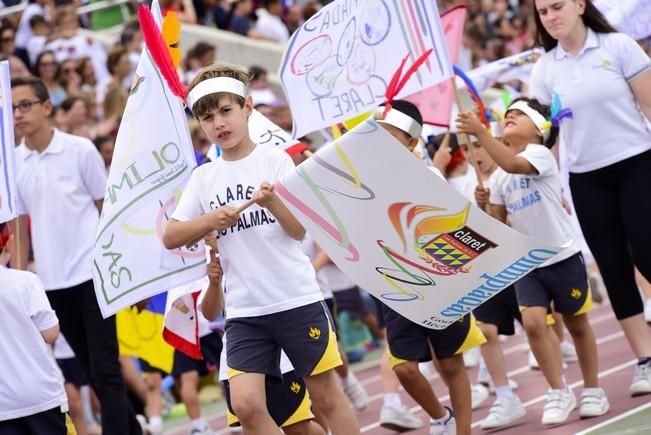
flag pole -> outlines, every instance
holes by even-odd
[[[481,189],[484,189],[484,185],[476,162],[476,157],[472,146],[467,135],[468,134],[459,134],[460,137],[463,144],[465,144],[469,152],[470,161],[475,171],[477,179],[478,184]],[[456,85],[455,77],[451,77],[450,81],[455,97],[456,104],[460,113],[462,111],[461,100],[459,92]]]

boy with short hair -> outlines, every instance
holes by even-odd
[[[430,417],[430,435],[471,434],[471,389],[463,359],[462,353],[485,342],[485,338],[477,326],[472,315],[468,314],[444,330],[432,330],[410,321],[384,304],[384,315],[386,324],[388,349],[392,366],[400,382],[413,399],[423,408]],[[387,130],[390,134],[411,151],[418,142],[422,129],[422,117],[417,107],[412,103],[402,100],[393,100],[391,109],[383,117],[378,114],[378,123]],[[432,358],[432,350],[435,355],[440,372],[450,391],[452,409],[445,407],[440,403],[427,379],[420,373],[418,363]],[[439,167],[444,167],[448,162],[440,162],[442,156],[438,156]]]
[[[295,168],[290,157],[282,151],[271,147],[257,146],[248,135],[248,120],[253,108],[247,89],[248,74],[235,68],[224,66],[212,66],[201,71],[191,84],[188,98],[190,108],[211,141],[219,144],[222,154],[220,158],[195,170],[165,231],[163,241],[170,250],[200,239],[212,231],[217,231],[224,280],[226,312],[227,355],[233,409],[247,433],[265,435],[278,432],[277,427],[268,412],[265,400],[265,377],[269,375],[280,379],[279,360],[281,349],[285,351],[300,377],[304,377],[313,402],[324,414],[333,434],[359,434],[357,421],[337,382],[333,369],[341,363],[333,327],[316,280],[314,269],[300,247],[305,230],[276,195],[272,182]],[[235,208],[255,203],[245,210]]]

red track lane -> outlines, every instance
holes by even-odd
[[[579,431],[622,413],[649,401],[651,396],[629,397],[628,390],[634,369],[634,357],[608,304],[594,309],[589,315],[598,341],[600,381],[609,398],[611,406],[610,412],[603,417],[583,420],[579,419],[578,410],[572,413],[566,424],[556,427],[543,427],[540,422],[547,386],[541,372],[530,370],[527,364],[528,347],[522,334],[511,337],[503,344],[509,375],[520,384],[516,392],[526,406],[527,414],[519,423],[509,428],[496,431],[503,435],[545,430],[545,434],[567,434]],[[357,377],[365,387],[370,397],[369,405],[366,410],[357,414],[362,433],[370,435],[383,435],[396,433],[380,427],[378,421],[380,409],[382,405],[382,395],[378,365],[356,372]],[[582,388],[581,377],[578,363],[571,363],[565,373],[568,383],[572,385],[578,401]],[[481,407],[473,412],[473,434],[487,433],[479,429],[479,422],[486,416],[495,396],[486,401]],[[430,379],[438,396],[449,406],[448,392],[438,374],[433,374]],[[401,395],[405,404],[413,409],[425,424],[428,420],[424,413],[405,392],[401,390]],[[211,427],[220,434],[226,434],[224,417],[220,416],[209,420]],[[411,435],[427,435],[429,430],[425,427],[407,433]],[[469,369],[469,375],[472,383],[476,378],[476,369]],[[172,435],[183,435],[186,430],[177,430]]]

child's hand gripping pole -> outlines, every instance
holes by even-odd
[[[482,179],[477,165],[475,153],[467,135],[465,134],[459,134],[460,137],[463,144],[465,144],[469,152],[470,161],[475,171],[477,179],[478,186],[483,189],[484,187]],[[456,86],[455,78],[454,77],[449,80],[453,89],[455,97],[455,101],[460,114],[462,111],[461,101],[460,97],[459,92]]]
[[[257,202],[258,198],[258,191],[253,194],[251,199],[248,200],[243,203],[235,210],[235,214],[238,215],[251,206]],[[205,239],[214,232],[211,232],[201,237],[186,244],[186,248],[190,249],[200,241],[200,240]],[[273,192],[273,185],[271,185],[272,189]]]

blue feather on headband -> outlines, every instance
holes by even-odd
[[[563,108],[560,98],[555,92],[553,95],[552,102],[550,107],[551,115],[551,123],[554,127],[558,128],[562,119],[572,119],[573,115],[572,110],[568,108]]]

